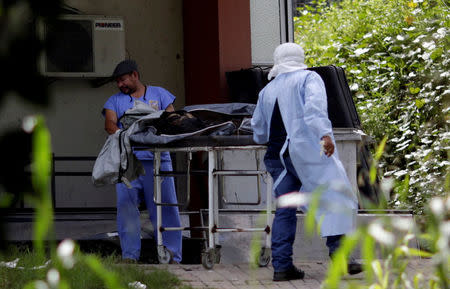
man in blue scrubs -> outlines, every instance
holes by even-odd
[[[144,167],[146,174],[131,182],[132,188],[128,188],[123,182],[116,185],[117,197],[117,223],[122,252],[122,258],[128,262],[137,262],[140,256],[141,244],[140,235],[141,231],[139,205],[141,201],[145,202],[152,223],[155,229],[156,238],[156,209],[153,199],[153,154],[148,151],[135,151],[134,153]],[[148,86],[142,84],[136,62],[132,60],[124,60],[116,66],[113,75],[120,92],[111,96],[104,105],[103,112],[105,119],[105,130],[111,135],[123,128],[119,120],[128,109],[132,108],[136,100],[142,101],[157,110],[174,111],[173,103],[176,97],[162,87]],[[163,245],[173,253],[173,262],[180,263],[182,256],[182,236],[181,231],[164,231],[163,236]],[[180,221],[178,207],[174,206],[162,206],[162,226],[167,227],[180,227]],[[162,183],[162,202],[176,204],[177,200],[173,177],[166,177]],[[161,171],[167,171],[173,170],[169,152],[163,152],[161,156]]]
[[[338,157],[330,120],[328,119],[326,90],[323,81],[317,73],[305,69],[303,48],[294,43],[285,43],[276,48],[274,54],[274,65],[269,74],[269,79],[275,77],[260,93],[252,119],[253,137],[255,142],[268,145],[264,161],[267,169],[274,180],[274,192],[276,199],[291,192],[306,192],[310,193],[319,188],[323,190],[316,216],[321,223],[321,235],[327,239],[330,257],[339,246],[341,237],[353,230],[357,205],[357,201],[343,166]],[[273,281],[284,281],[304,278],[304,272],[294,266],[292,257],[297,221],[295,205],[276,209],[272,230],[272,263],[274,270]],[[361,265],[350,262],[348,269],[349,273],[354,274],[361,272]]]

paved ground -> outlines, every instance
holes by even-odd
[[[144,265],[150,267],[154,267],[167,270],[178,276],[182,280],[184,284],[192,286],[194,288],[237,289],[284,288],[288,289],[292,288],[319,289],[325,275],[327,269],[328,263],[318,262],[295,263],[306,272],[304,280],[298,280],[286,282],[272,282],[273,272],[271,266],[264,268],[250,269],[248,264],[231,265],[229,264],[216,264],[212,270],[206,270],[200,265]],[[421,271],[426,276],[431,268],[431,260],[427,259],[417,259],[411,261],[407,269],[411,277]],[[364,279],[364,273],[351,276],[344,276],[345,282],[357,282]]]

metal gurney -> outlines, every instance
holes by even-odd
[[[207,245],[202,254],[202,263],[205,268],[210,269],[220,260],[220,248],[218,238],[218,233],[235,232],[265,232],[265,242],[258,259],[259,266],[265,266],[269,263],[271,254],[270,246],[271,218],[271,210],[272,180],[269,173],[260,167],[259,156],[258,151],[265,150],[267,146],[261,145],[256,145],[252,139],[252,135],[234,135],[232,136],[197,136],[163,145],[157,145],[144,148],[154,153],[154,199],[157,210],[157,223],[158,241],[157,246],[158,258],[161,263],[168,263],[171,259],[171,252],[163,246],[162,237],[162,232],[166,231],[200,229],[207,233]],[[207,152],[208,167],[207,171],[208,179],[208,225],[200,228],[182,227],[162,227],[162,206],[177,205],[182,204],[169,204],[161,202],[161,183],[163,177],[172,176],[187,175],[187,198],[189,201],[190,189],[191,161],[193,152]],[[260,192],[259,181],[260,177],[265,178],[267,184],[266,221],[265,227],[259,228],[225,228],[220,226],[219,221],[219,193],[218,182],[219,178],[225,176],[257,176],[258,184],[257,190],[259,203],[260,199]],[[220,168],[219,164],[220,160],[220,155],[227,150],[245,150],[255,152],[256,170],[243,170],[238,168],[225,170]],[[181,152],[187,154],[187,162],[186,171],[182,172],[166,172],[160,171],[161,159],[161,152],[165,151],[172,152]]]

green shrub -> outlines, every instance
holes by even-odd
[[[407,191],[395,187],[390,203],[392,207],[412,209],[417,213],[423,213],[424,206],[431,197],[445,194],[444,187],[445,177],[449,163],[447,153],[449,146],[448,118],[450,93],[449,84],[450,50],[448,33],[449,29],[449,9],[445,1],[401,0],[345,0],[329,4],[320,0],[311,7],[306,7],[295,20],[295,40],[304,47],[308,66],[316,66],[333,64],[345,68],[364,131],[375,138],[376,142],[380,142],[386,135],[389,139],[385,153],[380,161],[380,166],[384,177],[393,177],[402,184],[406,178],[408,185]]]

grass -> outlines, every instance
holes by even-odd
[[[117,276],[120,285],[124,288],[130,288],[128,284],[137,281],[146,285],[148,289],[155,288],[161,288],[170,289],[174,288],[181,289],[187,289],[192,287],[183,285],[179,279],[168,271],[155,268],[150,268],[137,265],[126,265],[120,264],[120,258],[117,254],[106,257],[94,256],[101,262],[105,268]],[[27,284],[36,280],[46,280],[46,275],[48,271],[52,266],[51,262],[45,269],[30,269],[36,266],[41,266],[47,261],[40,258],[26,247],[10,246],[6,251],[0,254],[0,262],[9,262],[19,258],[18,266],[26,268],[24,269],[14,269],[0,266],[0,289],[23,289]],[[73,268],[65,272],[59,272],[65,277],[70,288],[97,289],[108,288],[93,270],[84,264],[83,261],[78,261]],[[76,259],[83,260],[87,255],[77,252],[75,255]]]

